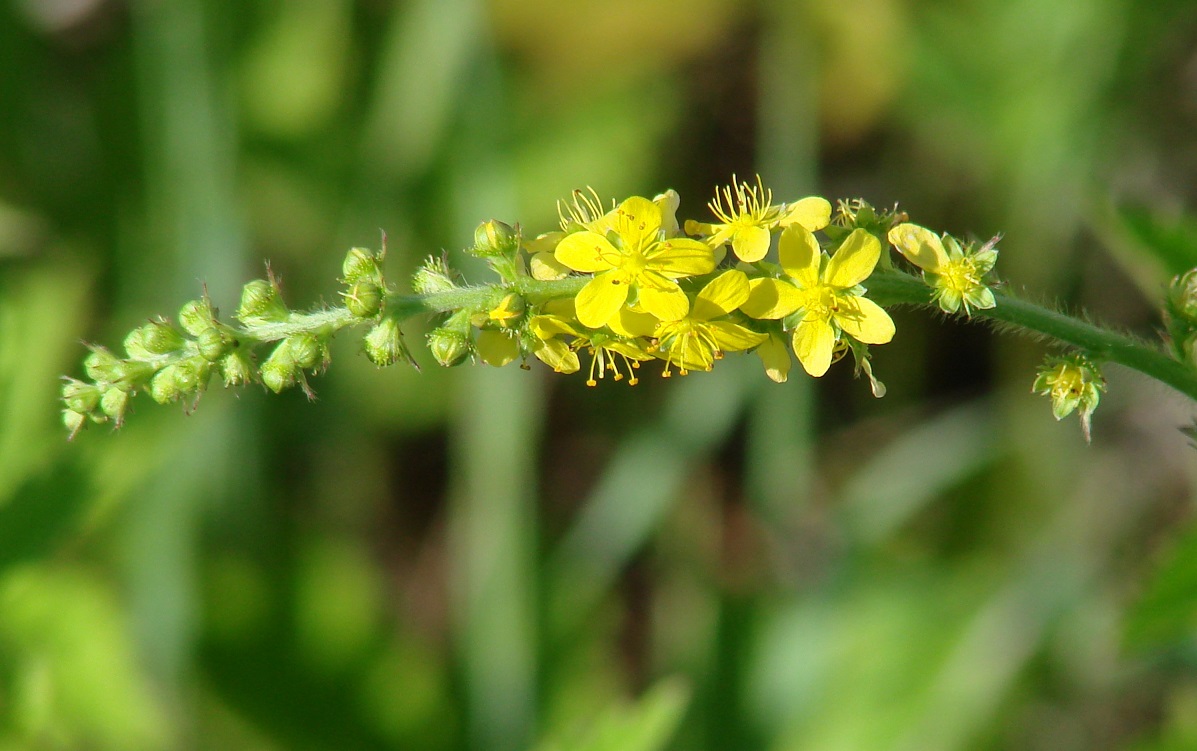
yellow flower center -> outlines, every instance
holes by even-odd
[[[943,280],[943,286],[963,295],[979,286],[981,281],[975,265],[970,257],[951,261],[940,271],[940,275]]]
[[[803,303],[802,307],[806,309],[806,316],[820,320],[829,320],[839,308],[839,302],[835,290],[825,285],[820,285],[802,290]]]

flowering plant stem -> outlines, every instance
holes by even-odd
[[[1197,402],[1197,371],[1150,344],[1038,305],[1007,293],[995,292],[996,304],[993,308],[974,311],[974,315],[1003,323],[1037,336],[1046,337],[1083,350],[1093,359],[1114,362],[1135,370],[1170,386]],[[920,278],[906,273],[891,271],[875,273],[867,282],[870,296],[882,305],[908,304],[932,307],[931,291]]]

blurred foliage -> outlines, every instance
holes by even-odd
[[[778,386],[730,367],[681,380],[593,390],[541,370],[377,370],[349,346],[333,347],[337,367],[315,384],[320,400],[211,392],[195,415],[143,405],[119,434],[93,429],[68,446],[58,421],[57,375],[76,374],[84,340],[102,342],[207,290],[224,310],[268,258],[296,306],[328,294],[345,249],[388,236],[395,279],[426,255],[467,245],[475,223],[495,216],[541,232],[556,224],[554,200],[588,184],[609,197],[677,188],[685,215],[701,218],[715,185],[759,171],[783,198],[814,192],[901,204],[918,223],[985,238],[1001,231],[1005,278],[1133,331],[1152,333],[1167,276],[1196,264],[1197,7],[1187,0],[934,0],[764,1],[334,0],[13,0],[0,6],[0,622],[0,749],[459,749],[569,751],[684,749],[1188,749],[1197,746],[1197,542],[1192,523],[1197,460],[1177,428],[1192,421],[1193,404],[1114,371],[1089,446],[1028,390],[1040,345],[992,338],[985,329],[895,312],[899,335],[874,361],[890,392],[879,402],[845,373]]]

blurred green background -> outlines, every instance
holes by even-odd
[[[716,372],[629,388],[531,369],[439,368],[375,370],[343,335],[313,404],[297,393],[211,391],[192,415],[139,398],[122,432],[93,427],[69,445],[58,419],[58,375],[80,375],[84,340],[116,345],[126,330],[207,290],[225,313],[268,258],[297,308],[331,295],[345,249],[389,237],[391,278],[403,279],[425,255],[446,249],[460,266],[475,223],[494,216],[542,232],[556,224],[555,199],[590,184],[608,198],[678,189],[684,217],[703,218],[715,185],[759,172],[783,201],[815,192],[903,206],[918,223],[960,235],[1004,233],[999,271],[1009,284],[1152,337],[1158,301],[1169,275],[1197,263],[1197,81],[1197,6],[1189,0],[843,0],[832,2],[462,0],[4,0],[0,7],[0,749],[406,749],[498,751],[1101,749],[1197,749],[1197,538],[1192,521],[1197,455],[1175,428],[1191,420],[1194,405],[1133,373],[1112,369],[1091,445],[1028,390],[1044,346],[918,311],[897,311],[898,337],[874,358],[890,394],[876,401],[844,364],[816,384],[799,372],[784,386],[766,381],[756,358],[728,358]]]

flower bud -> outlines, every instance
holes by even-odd
[[[91,353],[84,359],[84,369],[89,379],[98,383],[107,383],[114,382],[120,379],[123,373],[120,359],[104,348],[98,347],[92,347]]]
[[[250,383],[254,378],[254,366],[249,356],[244,350],[236,349],[225,356],[219,363],[220,371],[226,387],[238,386]]]
[[[164,321],[154,321],[141,327],[142,331],[141,344],[148,352],[154,355],[163,355],[175,352],[182,348],[184,344],[184,340],[181,334],[172,326]]]
[[[286,319],[288,311],[281,299],[277,286],[271,281],[259,279],[252,281],[244,286],[239,307],[235,315],[237,319],[247,324],[257,321],[281,321]]]
[[[288,337],[283,344],[289,347],[292,360],[298,368],[306,370],[313,368],[325,358],[325,348],[314,334],[304,332]]]
[[[113,419],[118,427],[123,423],[124,416],[129,400],[129,393],[117,387],[111,387],[103,393],[100,402],[100,407],[104,414]]]
[[[72,439],[86,426],[87,420],[87,415],[68,409],[63,409],[62,414],[63,422],[69,433],[68,440]]]
[[[373,281],[362,280],[353,283],[348,293],[344,293],[345,300],[347,309],[354,315],[360,318],[371,318],[375,316],[381,311],[383,299],[380,287]]]
[[[149,392],[154,401],[160,404],[166,404],[175,400],[182,395],[175,377],[176,366],[172,364],[159,370],[150,382]]]
[[[261,368],[260,376],[263,384],[273,392],[278,393],[287,388],[294,385],[299,374],[299,369],[294,361],[288,341],[284,340],[278,344],[264,363]]]
[[[85,414],[90,414],[98,407],[100,399],[100,391],[96,386],[76,380],[70,379],[65,382],[61,391],[63,401],[68,409]]]
[[[519,249],[520,235],[518,230],[503,222],[495,220],[490,220],[479,225],[474,234],[475,244],[470,253],[478,257],[515,256]]]
[[[196,299],[188,302],[183,305],[178,314],[178,320],[182,328],[189,334],[197,337],[207,330],[213,327],[215,320],[215,314],[208,299]]]
[[[210,362],[216,362],[232,348],[234,342],[231,336],[216,326],[213,326],[200,332],[196,337],[197,348],[200,354]]]
[[[418,294],[424,295],[450,291],[457,287],[452,274],[444,258],[433,257],[429,256],[413,276],[412,283],[413,290]]]
[[[1174,278],[1169,288],[1169,301],[1172,315],[1185,318],[1190,325],[1197,323],[1197,270],[1196,268]]]
[[[496,307],[487,312],[489,320],[504,328],[510,327],[519,321],[525,308],[525,302],[522,296],[515,293],[510,293],[505,296]]]
[[[205,389],[211,372],[211,364],[203,358],[198,356],[184,359],[167,368],[172,368],[176,386],[181,394],[191,394]]]
[[[463,362],[470,352],[470,346],[468,338],[465,333],[445,327],[439,327],[428,334],[428,344],[430,352],[437,363],[445,367],[453,367]]]
[[[388,317],[381,321],[367,333],[363,340],[363,348],[370,361],[380,367],[390,366],[403,359],[414,365],[415,364],[402,338],[402,334],[398,323],[395,319]]]
[[[381,278],[381,271],[378,258],[370,251],[360,248],[352,248],[347,254],[343,262],[342,278],[345,283],[350,284],[360,281],[372,281],[377,283]]]

